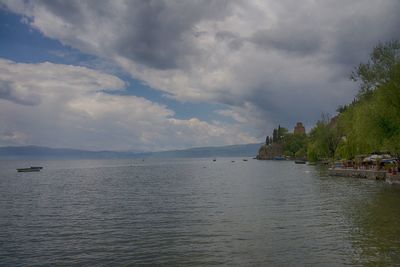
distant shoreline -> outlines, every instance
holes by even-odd
[[[91,151],[74,149],[42,147],[38,146],[32,146],[0,147],[0,160],[11,159],[93,159],[127,159],[150,158],[179,158],[224,157],[256,157],[260,144],[260,143],[255,144],[234,145],[215,147],[201,147],[176,150],[149,152],[110,151]]]

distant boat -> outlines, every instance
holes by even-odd
[[[295,164],[306,164],[306,161],[304,160],[295,160]]]
[[[21,168],[17,169],[17,172],[38,172],[44,167],[32,166],[34,167],[26,168]]]
[[[39,169],[40,170],[44,168],[40,166],[32,166],[29,168],[34,169]]]
[[[243,161],[249,161],[247,159],[243,159]]]
[[[213,159],[214,163],[216,160],[217,159]]]
[[[233,160],[230,162],[234,163],[236,161]]]
[[[276,156],[272,159],[275,160],[286,160],[286,158],[282,156]]]

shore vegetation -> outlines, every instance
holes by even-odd
[[[308,138],[307,153],[309,160],[316,161],[326,158],[337,159],[353,159],[358,155],[385,152],[396,156],[400,156],[400,41],[392,41],[384,44],[378,44],[373,50],[368,61],[359,65],[351,75],[351,79],[360,84],[359,92],[351,104],[338,107],[338,114],[332,118],[324,114],[311,131]]]

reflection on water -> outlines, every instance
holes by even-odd
[[[7,161],[0,162],[0,253],[0,266],[29,265],[176,265],[180,266],[213,265],[333,266],[350,264],[357,265],[395,265],[400,263],[399,225],[400,221],[400,188],[380,182],[350,178],[328,177],[324,171],[313,166],[297,165],[292,162],[250,161],[228,159],[208,159],[153,160],[56,161],[30,162]],[[41,173],[16,173],[15,168],[40,164],[45,167]]]

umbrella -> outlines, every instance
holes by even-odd
[[[379,160],[383,158],[382,155],[372,154],[374,155],[370,155],[369,157],[364,158],[363,162],[366,162],[375,161]]]

